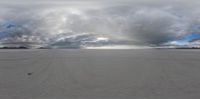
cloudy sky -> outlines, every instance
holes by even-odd
[[[200,37],[200,0],[128,0],[0,0],[0,43],[2,44],[39,44],[40,46],[57,47],[74,47],[93,46],[116,45],[135,45],[148,46],[157,45],[155,46],[170,44],[175,45],[192,44],[193,40],[197,45]]]

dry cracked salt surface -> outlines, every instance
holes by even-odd
[[[51,50],[0,50],[0,99],[200,99],[200,50],[177,50],[173,49],[163,50],[150,49],[136,50],[66,50],[53,49]]]

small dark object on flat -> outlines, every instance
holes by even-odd
[[[29,74],[29,76],[33,74],[31,73],[27,73],[28,76]]]

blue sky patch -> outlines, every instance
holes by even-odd
[[[200,39],[200,33],[192,33],[190,34],[189,34],[185,36],[181,39],[177,40],[176,41],[180,43],[186,43],[196,39]]]

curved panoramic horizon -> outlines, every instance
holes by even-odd
[[[200,15],[199,7],[200,1],[196,0],[189,1],[185,0],[162,1],[156,0],[117,0],[115,2],[112,0],[87,0],[83,1],[79,0],[59,0],[55,1],[51,0],[43,0],[35,2],[34,0],[7,0],[5,1],[0,1],[0,40],[1,46],[19,46],[34,47],[32,46],[51,48],[85,48],[89,47],[118,46],[157,46],[178,46],[182,45],[191,46],[198,46],[200,43],[200,19],[199,15]]]

